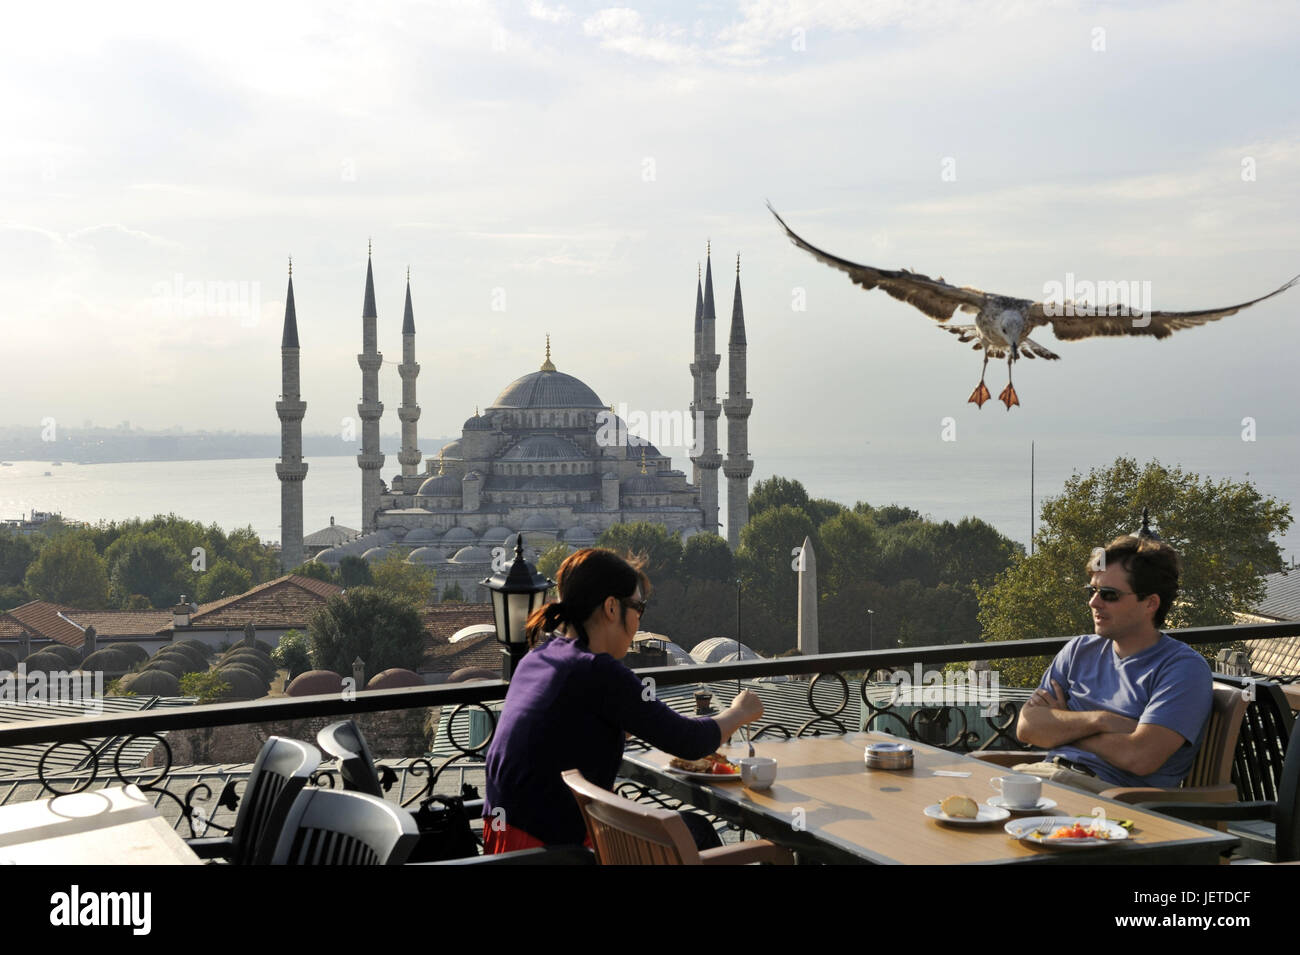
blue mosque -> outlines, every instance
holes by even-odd
[[[719,532],[719,469],[728,482],[728,522],[724,535],[734,550],[747,517],[748,483],[753,466],[748,454],[747,423],[752,403],[746,392],[746,342],[738,267],[728,347],[729,396],[721,403],[716,396],[717,355],[711,254],[704,274],[697,279],[690,413],[697,427],[690,480],[660,449],[634,434],[587,383],[556,368],[548,338],[541,367],[507,384],[491,403],[465,420],[460,436],[426,457],[418,447],[416,329],[408,274],[401,334],[402,340],[399,468],[386,483],[380,476],[386,459],[380,448],[379,372],[381,368],[372,266],[368,259],[362,315],[362,396],[359,404],[362,529],[356,537],[332,528],[311,537],[327,545],[314,558],[332,566],[349,554],[373,561],[395,553],[436,570],[439,596],[454,584],[468,601],[486,599],[479,586],[521,534],[530,559],[559,542],[575,549],[590,545],[612,524],[648,521],[688,537],[706,531]],[[303,534],[302,497],[308,466],[302,459],[301,424],[307,408],[299,393],[299,341],[290,273],[282,341],[282,395],[276,406],[282,425],[282,454],[277,467],[282,499],[282,565],[288,570],[307,557]],[[727,455],[718,450],[718,418],[727,415]]]

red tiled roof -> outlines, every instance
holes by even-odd
[[[328,597],[341,593],[343,589],[336,585],[299,575],[286,575],[256,586],[242,594],[201,605],[196,613],[191,616],[190,623],[193,628],[217,627],[234,628],[242,627],[251,619],[258,628],[306,627],[311,616],[323,607]]]
[[[82,629],[60,616],[61,612],[70,614],[74,612],[70,608],[44,601],[33,601],[12,609],[3,616],[16,622],[34,636],[63,644],[78,650],[84,645],[84,635]]]
[[[70,610],[65,613],[81,627],[93,626],[98,636],[126,637],[137,636],[152,636],[170,627],[173,618],[170,610],[149,610],[99,611]]]
[[[430,606],[421,609],[420,613],[425,632],[425,650],[419,671],[448,674],[464,667],[479,666],[499,671],[501,663],[501,651],[493,633],[465,639],[454,644],[448,642],[451,636],[468,626],[494,623],[493,609],[491,603],[481,604],[450,603]]]
[[[465,627],[480,624],[494,625],[494,614],[491,604],[445,603],[421,608],[420,615],[427,636],[435,643],[444,644],[457,632]]]

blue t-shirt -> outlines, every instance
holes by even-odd
[[[1148,649],[1122,659],[1115,655],[1111,640],[1095,634],[1076,637],[1059,652],[1039,686],[1052,693],[1051,680],[1055,680],[1064,692],[1068,707],[1074,711],[1107,710],[1136,720],[1142,724],[1154,724],[1171,729],[1183,736],[1184,742],[1158,771],[1143,777],[1114,767],[1095,754],[1071,745],[1056,746],[1051,752],[1092,768],[1102,780],[1122,786],[1177,787],[1189,772],[1197,753],[1212,704],[1211,674],[1206,661],[1191,647],[1162,633],[1158,642]]]

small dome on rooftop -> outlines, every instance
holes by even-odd
[[[336,694],[343,689],[343,681],[340,675],[331,671],[318,669],[304,672],[295,678],[288,686],[285,691],[286,695],[291,697]]]
[[[391,668],[377,674],[368,681],[365,689],[385,689],[424,686],[425,682],[419,675],[408,669],[400,668]]]

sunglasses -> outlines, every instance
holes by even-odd
[[[1109,603],[1113,603],[1119,601],[1122,596],[1129,595],[1136,595],[1135,592],[1124,592],[1111,587],[1099,587],[1091,585],[1085,585],[1084,590],[1090,601],[1093,596],[1100,595],[1103,601]]]
[[[621,604],[628,608],[636,611],[639,615],[643,616],[647,606],[647,602],[643,600],[635,600],[631,598],[619,598]]]

